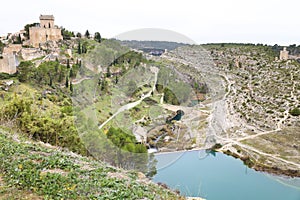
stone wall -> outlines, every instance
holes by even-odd
[[[11,54],[7,55],[3,55],[3,57],[4,58],[0,59],[0,73],[5,73],[12,74],[16,73],[16,68],[18,64],[18,61],[15,55],[14,54]]]
[[[45,52],[41,50],[38,48],[23,48],[21,51],[21,55],[24,60],[30,60],[42,57],[43,56],[45,56]]]
[[[63,39],[62,35],[61,34],[61,29],[57,28],[48,28],[36,27],[32,27],[29,29],[30,35],[30,45],[32,45],[34,47],[38,48],[40,43],[44,43],[48,41],[58,41]]]
[[[18,53],[20,50],[21,52],[22,46],[21,44],[10,44],[9,46],[5,47],[4,46],[3,53],[4,54],[11,54]]]

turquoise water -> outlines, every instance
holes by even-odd
[[[203,151],[191,151],[183,153],[157,154],[156,158],[158,161],[157,169],[158,169],[157,175],[152,179],[156,182],[166,183],[170,188],[179,190],[182,194],[187,196],[202,197],[208,200],[300,200],[300,179],[285,178],[277,176],[273,176],[247,168],[240,160],[220,153],[210,154]]]

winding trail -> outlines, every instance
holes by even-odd
[[[130,103],[127,104],[121,107],[108,119],[97,128],[101,129],[109,122],[119,114],[124,111],[129,110],[135,107],[141,103],[144,99],[151,96],[152,92],[156,91],[155,90],[155,86],[157,82],[157,80],[159,69],[156,67],[150,67],[151,73],[152,71],[155,75],[155,78],[154,83],[152,88],[146,95],[142,95],[140,99],[134,102]]]

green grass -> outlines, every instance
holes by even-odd
[[[100,162],[68,152],[63,152],[54,147],[49,148],[43,145],[27,141],[21,137],[13,137],[8,133],[0,129],[0,142],[1,150],[0,155],[1,159],[0,166],[0,175],[1,179],[0,190],[0,199],[5,198],[9,200],[12,192],[26,199],[26,197],[30,196],[37,199],[128,199],[140,199],[144,198],[151,199],[184,199],[172,192],[152,183],[145,179],[143,182],[138,177],[138,173],[134,172],[127,172],[120,169],[109,166],[104,163]]]

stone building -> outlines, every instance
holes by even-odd
[[[54,25],[54,16],[52,15],[40,15],[40,24],[34,27],[30,27],[29,31],[30,39],[30,45],[34,47],[39,47],[41,43],[44,43],[48,41],[58,41],[63,39],[61,32],[61,29]]]
[[[280,52],[280,60],[288,60],[289,58],[289,51],[286,50],[286,47],[283,47],[285,48],[281,51]]]

